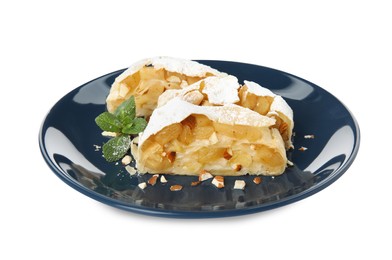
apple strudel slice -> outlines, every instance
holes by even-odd
[[[224,74],[210,67],[194,61],[168,57],[155,57],[142,60],[134,64],[117,77],[111,87],[110,92],[106,100],[108,112],[112,112],[123,102],[131,96],[135,97],[137,116],[143,116],[148,118],[156,107],[158,98],[165,90],[172,89],[180,89],[209,76]]]
[[[213,175],[236,176],[248,174],[255,175],[278,175],[283,173],[286,167],[287,159],[283,140],[277,128],[271,127],[276,123],[275,119],[262,115],[247,108],[232,104],[226,104],[222,106],[199,106],[185,101],[180,98],[175,97],[159,108],[155,109],[144,132],[140,134],[137,150],[132,153],[136,155],[137,168],[140,172],[177,174],[182,175],[197,175],[203,170],[210,171]]]

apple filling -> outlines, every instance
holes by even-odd
[[[268,96],[259,96],[253,93],[249,92],[247,86],[245,85],[240,87],[238,93],[240,100],[237,104],[243,107],[248,108],[262,115],[265,115],[273,118],[277,121],[273,127],[277,129],[281,135],[285,143],[286,149],[288,149],[291,145],[292,126],[292,121],[284,114],[278,111],[271,113],[272,105],[276,97]]]
[[[275,175],[283,173],[287,160],[283,141],[277,129],[266,127],[257,127],[241,125],[229,125],[216,122],[203,115],[192,114],[180,122],[169,125],[159,131],[145,140],[139,149],[138,167],[142,172],[157,173],[172,173],[186,175],[198,175],[202,170],[206,170],[215,175],[239,175],[252,174]]]

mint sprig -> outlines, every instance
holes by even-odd
[[[108,162],[113,162],[118,160],[125,156],[125,155],[130,147],[131,141],[129,136],[127,135],[121,135],[111,139],[103,145],[102,149],[104,157]]]
[[[104,131],[114,132],[118,133],[122,131],[123,126],[122,122],[114,115],[108,112],[102,112],[95,120],[96,124]]]
[[[134,135],[139,133],[143,131],[147,125],[146,119],[136,117],[136,109],[135,100],[132,95],[128,100],[125,101],[115,110],[113,114],[108,112],[104,112],[99,115],[95,119],[96,124],[104,131],[114,132],[119,135],[111,139],[103,145],[103,155],[106,160],[110,162],[116,161],[122,158],[128,151],[130,147],[131,140],[129,135]]]

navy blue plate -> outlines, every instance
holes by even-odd
[[[288,167],[283,175],[276,177],[263,177],[261,184],[257,185],[252,182],[253,176],[225,177],[225,188],[218,189],[208,181],[194,188],[189,185],[197,177],[165,175],[169,183],[158,183],[143,190],[137,187],[138,183],[148,180],[150,174],[130,176],[121,164],[109,163],[102,157],[101,150],[96,151],[95,146],[107,141],[95,123],[94,118],[106,109],[105,100],[113,81],[123,70],[116,71],[93,80],[73,90],[56,103],[45,118],[39,133],[39,144],[43,157],[53,172],[70,186],[90,197],[106,204],[129,211],[157,216],[189,218],[224,217],[258,212],[286,205],[305,198],[323,189],[338,179],[351,165],[358,151],[360,137],[358,124],[348,109],[335,97],[320,87],[296,76],[270,68],[237,62],[200,60],[200,62],[227,73],[237,76],[240,81],[247,80],[254,81],[284,97],[293,110],[295,119],[295,130],[294,144],[296,148],[288,152],[288,158],[294,163],[294,167]],[[247,184],[245,190],[232,190],[235,179],[244,179]],[[168,190],[171,184],[183,184],[183,190],[175,192]],[[316,137],[310,140],[303,137],[311,133]],[[308,147],[306,151],[297,150],[300,146]]]

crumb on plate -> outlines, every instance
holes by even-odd
[[[122,159],[121,161],[123,165],[127,165],[131,163],[132,159],[133,158],[129,155],[125,155]]]
[[[102,132],[102,136],[111,137],[116,137],[118,134],[114,132],[104,131]]]
[[[147,186],[146,182],[141,182],[143,183],[139,183],[138,186],[139,188],[143,190],[143,188],[144,190]]]
[[[202,170],[200,173],[199,177],[199,181],[203,181],[207,180],[214,177],[213,176],[213,175],[207,171],[206,170]]]
[[[234,184],[234,189],[237,189],[244,190],[245,186],[246,186],[246,184],[244,180],[236,180]]]
[[[200,181],[193,181],[192,183],[191,181],[191,186],[196,186],[200,184],[202,182]]]
[[[302,146],[297,150],[301,151],[305,151],[309,148]]]
[[[254,177],[253,182],[258,185],[258,183],[259,185],[262,181],[261,177],[257,176],[258,177]]]
[[[148,185],[149,184],[153,186],[155,185],[159,176],[158,174],[154,174],[148,181]]]
[[[213,180],[212,179],[212,184],[214,184],[218,189],[219,187],[219,189],[224,187],[224,177],[222,176],[215,176]]]
[[[137,171],[136,170],[135,168],[129,165],[128,165],[126,166],[125,167],[126,171],[131,175],[135,175]]]
[[[178,191],[182,190],[183,186],[182,188],[182,185],[181,185],[175,184],[177,185],[171,185],[170,187],[170,191]]]
[[[163,183],[167,183],[167,180],[164,175],[161,175],[160,178],[160,182]]]

